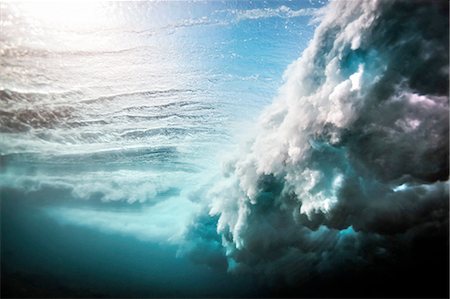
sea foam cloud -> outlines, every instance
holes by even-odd
[[[446,237],[448,222],[449,129],[448,68],[448,4],[444,1],[334,1],[320,11],[320,22],[310,43],[299,59],[290,65],[284,75],[285,82],[275,100],[261,115],[256,135],[249,145],[224,167],[224,178],[207,194],[211,201],[207,212],[218,219],[215,227],[220,237],[230,271],[258,273],[275,281],[292,285],[317,273],[326,273],[373,263],[377,260],[395,256],[395,248],[411,248],[412,240],[429,233]],[[197,223],[188,235],[191,239],[200,238],[206,232],[192,236],[201,225]],[[199,256],[191,247],[191,255]]]

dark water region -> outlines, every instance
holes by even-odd
[[[264,296],[261,289],[257,289],[252,279],[244,276],[234,277],[226,272],[200,265],[196,265],[186,258],[177,258],[177,246],[140,241],[130,236],[119,236],[90,229],[57,223],[42,211],[43,202],[36,202],[36,198],[18,198],[19,194],[9,191],[2,199],[1,231],[2,235],[1,267],[2,273],[2,297],[230,297]]]
[[[114,234],[56,222],[44,212],[44,206],[57,204],[58,199],[36,201],[43,194],[31,196],[11,191],[2,196],[1,232],[2,236],[1,267],[2,275],[2,297],[155,297],[281,297],[349,297],[353,296],[382,297],[388,294],[392,297],[444,297],[448,290],[445,286],[448,281],[448,230],[431,230],[414,241],[413,252],[399,248],[395,260],[382,260],[354,271],[343,271],[339,275],[323,276],[313,275],[297,287],[269,287],[254,276],[226,274],[226,269],[195,264],[186,257],[177,256],[178,246],[138,240],[131,236]]]

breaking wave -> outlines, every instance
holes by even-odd
[[[260,117],[257,133],[246,148],[225,164],[223,176],[207,194],[211,202],[186,234],[188,245],[182,251],[198,262],[227,265],[229,271],[257,273],[279,287],[316,279],[318,275],[343,272],[347,269],[376,268],[389,258],[395,260],[417,249],[413,246],[425,238],[443,240],[438,245],[448,249],[449,106],[448,89],[448,1],[334,1],[320,11],[320,23],[311,42],[300,58],[290,65],[284,75],[285,82],[275,100]]]

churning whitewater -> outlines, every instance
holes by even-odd
[[[416,240],[424,236],[439,235],[445,240],[448,224],[449,127],[448,68],[448,2],[388,1],[334,1],[320,11],[320,22],[311,41],[299,59],[292,63],[283,75],[285,81],[273,103],[261,114],[256,135],[247,146],[224,166],[223,176],[208,193],[211,203],[204,213],[216,218],[220,239],[204,232],[216,225],[202,215],[189,234],[194,243],[210,244],[211,254],[223,246],[229,270],[233,272],[254,272],[276,285],[297,285],[312,277],[375,265],[405,254]],[[198,260],[205,248],[204,244],[188,253]],[[219,255],[210,255],[203,262],[218,262]]]

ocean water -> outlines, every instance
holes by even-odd
[[[449,1],[370,0],[326,1],[290,1],[0,2],[0,184],[1,206],[1,296],[5,297],[228,297],[448,297],[449,209]]]
[[[271,102],[283,81],[283,72],[300,54],[312,37],[315,25],[311,22],[314,11],[325,3],[314,1],[210,1],[192,2],[176,1],[162,2],[1,2],[0,63],[0,126],[1,250],[2,292],[7,295],[34,296],[179,296],[262,296],[265,290],[250,276],[233,276],[223,268],[217,269],[197,264],[177,253],[185,230],[207,199],[197,195],[220,174],[223,160],[251,131],[261,110]]]

